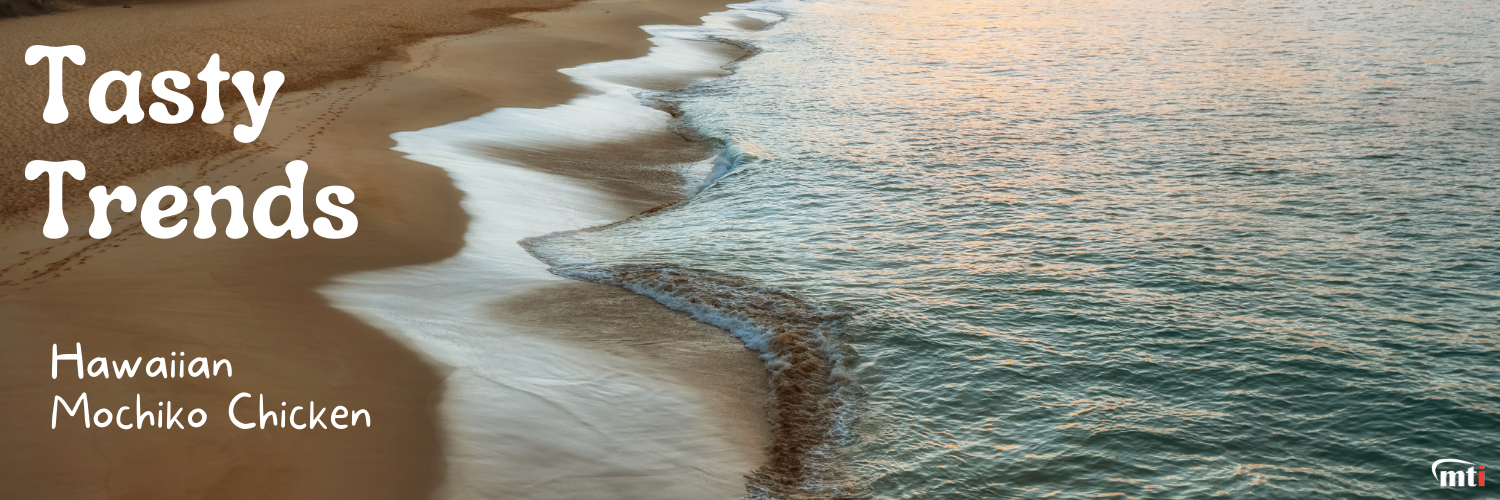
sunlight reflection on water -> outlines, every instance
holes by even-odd
[[[1484,457],[1500,444],[1500,360],[1495,343],[1500,327],[1500,173],[1500,6],[1492,2],[1456,0],[1415,2],[937,1],[853,0],[786,4],[792,20],[747,40],[764,49],[729,78],[693,88],[682,99],[689,123],[707,135],[759,152],[746,168],[684,205],[656,216],[580,237],[577,260],[628,263],[667,262],[742,275],[857,311],[845,340],[855,349],[863,395],[847,465],[880,498],[1080,497],[1114,493],[1192,498],[1224,492],[1242,498],[1305,498],[1311,494],[1399,499],[1437,491],[1426,467],[1440,457]]]

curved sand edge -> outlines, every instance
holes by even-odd
[[[499,107],[539,107],[565,102],[578,89],[555,69],[640,55],[648,48],[639,24],[694,23],[697,16],[723,7],[721,2],[600,2],[561,13],[580,22],[569,28],[564,21],[432,40],[407,48],[410,60],[380,64],[375,74],[279,97],[263,139],[266,144],[131,177],[127,183],[143,194],[158,185],[238,185],[250,196],[277,182],[284,162],[300,158],[310,163],[309,190],[332,183],[355,190],[361,230],[350,240],[154,240],[134,228],[102,242],[79,236],[88,218],[87,206],[70,209],[73,238],[53,241],[40,237],[40,213],[9,219],[14,226],[0,235],[0,330],[13,333],[0,340],[0,404],[16,409],[0,419],[0,483],[11,498],[109,498],[139,494],[159,498],[330,498],[425,498],[443,482],[443,439],[435,413],[443,378],[397,341],[329,306],[313,290],[335,275],[441,259],[459,250],[466,218],[456,202],[461,195],[440,170],[401,159],[387,135],[455,121]],[[760,412],[764,372],[754,355],[720,334],[717,358],[677,349],[674,356],[607,347],[598,351],[655,378],[698,395],[704,414],[691,416],[731,431],[746,472],[758,464],[766,424]],[[215,381],[49,380],[49,345],[83,342],[88,356],[151,357],[178,350],[235,361],[236,378]],[[81,392],[114,404],[141,394],[146,401],[167,399],[211,412],[210,426],[188,433],[46,429],[50,396]],[[379,424],[358,434],[295,434],[290,430],[240,431],[227,426],[220,407],[239,390],[291,401],[310,400],[368,408]],[[616,343],[628,343],[629,328],[598,334],[541,306],[525,306],[515,321],[537,335],[572,334],[587,344],[615,334]],[[518,496],[556,498],[590,491],[566,474],[515,492]],[[618,308],[658,317],[658,325],[683,325],[681,317],[649,301]],[[744,493],[741,478],[703,477],[711,491]],[[625,292],[588,284],[567,284],[568,292],[605,298]],[[628,197],[606,211],[626,215],[642,209],[640,197]],[[694,373],[719,372],[719,382],[695,381]],[[91,162],[89,185],[105,182]],[[693,322],[693,335],[713,331]],[[90,51],[90,64],[109,60]],[[228,137],[227,123],[210,132]]]

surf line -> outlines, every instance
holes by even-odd
[[[770,376],[771,392],[767,397],[773,436],[767,463],[748,475],[747,489],[752,498],[842,498],[858,494],[860,488],[837,463],[837,448],[850,431],[842,424],[852,418],[853,381],[834,335],[847,318],[841,311],[734,275],[667,264],[633,265],[601,265],[571,261],[561,241],[569,236],[590,232],[666,213],[686,200],[680,200],[613,223],[525,239],[520,243],[532,256],[549,265],[549,271],[562,277],[620,287],[692,316],[696,320],[721,328],[759,352]],[[784,17],[749,7],[754,4],[740,4],[728,12],[709,15],[702,26],[651,26],[642,28],[658,36],[726,43],[746,48],[752,56],[758,50],[726,37],[745,31],[734,23],[741,16],[765,22],[767,28]],[[712,187],[718,179],[736,170],[740,154],[732,144],[723,147],[712,160],[713,167],[701,181],[687,180],[689,197]],[[615,74],[597,66],[587,65],[564,71],[583,84],[611,90]],[[672,110],[673,120],[680,120],[681,110]]]

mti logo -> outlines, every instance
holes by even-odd
[[[1440,459],[1432,463],[1432,474],[1434,478],[1439,480],[1439,487],[1485,487],[1484,466],[1461,460],[1453,459]],[[1446,463],[1453,463],[1473,466],[1465,469],[1439,471],[1437,467]]]

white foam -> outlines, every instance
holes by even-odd
[[[737,10],[705,16],[703,26],[646,26],[655,47],[644,58],[583,65],[561,71],[590,91],[566,104],[543,109],[504,108],[464,121],[392,136],[408,158],[443,168],[466,195],[461,205],[472,217],[463,250],[443,262],[345,275],[320,291],[336,306],[385,331],[450,369],[441,409],[446,437],[447,478],[439,498],[705,498],[732,481],[742,488],[743,465],[732,462],[728,443],[702,431],[697,404],[684,389],[644,375],[629,361],[528,336],[491,312],[491,305],[511,295],[560,281],[515,243],[524,238],[607,223],[619,218],[610,196],[573,180],[498,161],[480,152],[490,146],[586,145],[622,141],[667,128],[670,115],[641,105],[630,82],[662,76],[704,80],[722,75],[727,56],[704,40],[732,29],[736,15],[765,19],[766,13]]]

